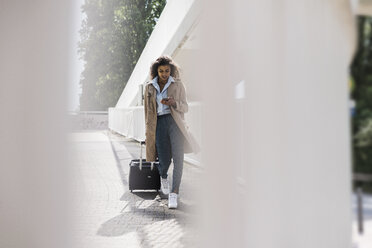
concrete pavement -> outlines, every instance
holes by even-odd
[[[183,247],[198,247],[198,207],[195,195],[200,185],[201,169],[196,166],[185,164],[183,178],[180,190],[180,200],[178,210],[170,210],[167,206],[167,199],[155,192],[145,192],[131,193],[128,189],[128,181],[129,163],[131,159],[139,157],[140,149],[138,143],[132,140],[105,130],[73,132],[69,138],[70,155],[73,163],[73,178],[72,183],[74,195],[73,215],[75,222],[75,243],[78,248],[109,248],[123,247],[127,248],[168,247],[172,248]],[[357,233],[356,210],[356,198],[353,196],[353,208],[354,218],[352,226],[353,240],[353,248],[367,248],[372,244],[372,195],[364,195],[365,234],[361,235]],[[169,178],[171,178],[172,167],[171,165]]]
[[[167,208],[167,199],[155,192],[147,192],[131,193],[128,189],[128,181],[129,163],[131,159],[139,157],[140,148],[137,142],[105,130],[103,131],[87,131],[71,133],[69,139],[70,155],[74,165],[73,178],[72,182],[75,201],[73,207],[75,226],[75,242],[79,248],[113,248],[118,247],[123,248],[136,247],[198,247],[197,205],[194,196],[198,186],[198,178],[202,172],[196,167],[185,163],[183,178],[180,190],[179,208],[173,211]],[[173,172],[171,166],[169,173]]]

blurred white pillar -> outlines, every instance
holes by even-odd
[[[61,248],[72,247],[69,241],[69,227],[68,167],[65,144],[65,126],[66,101],[68,72],[70,1],[33,0],[35,1],[0,0],[0,31],[1,35],[0,44],[0,126],[0,247],[13,248]]]
[[[351,208],[350,204],[351,186],[350,141],[348,102],[348,70],[355,44],[354,20],[351,11],[349,1],[321,0],[296,1],[292,0],[241,0],[223,1],[207,0],[202,20],[205,30],[203,53],[198,65],[202,74],[200,85],[204,95],[203,134],[203,161],[206,167],[206,182],[203,190],[204,208],[203,214],[204,234],[203,247],[301,248],[351,248]]]

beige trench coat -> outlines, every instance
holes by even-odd
[[[194,138],[189,131],[184,119],[184,115],[188,110],[188,104],[186,100],[186,95],[184,86],[180,79],[175,79],[175,82],[171,83],[167,90],[168,97],[173,97],[176,102],[176,107],[170,106],[171,114],[177,125],[180,129],[185,138],[184,151],[185,153],[198,152],[200,149]],[[146,135],[146,161],[155,161],[157,157],[156,144],[155,146],[156,136],[157,114],[156,90],[151,81],[146,84],[145,88],[144,103]]]

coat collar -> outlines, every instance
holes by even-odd
[[[173,81],[172,82],[169,86],[167,90],[168,90],[168,94],[169,96],[173,95],[174,91],[177,87],[175,86],[179,83],[181,83],[181,80],[177,78],[173,78],[172,76]],[[153,82],[154,79],[149,81],[145,84],[149,86],[149,94],[156,94],[156,88]]]
[[[164,87],[163,91],[169,88],[170,85],[176,81],[174,79],[171,75],[168,79],[168,80]],[[158,91],[160,92],[160,87],[158,83],[158,76],[156,76],[151,82],[152,84],[157,90]]]

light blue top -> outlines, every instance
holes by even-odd
[[[167,94],[167,90],[171,83],[175,82],[174,78],[171,76],[169,76],[168,80],[163,89],[161,93],[160,91],[160,87],[158,83],[158,76],[156,76],[152,81],[152,83],[156,89],[157,91],[156,99],[157,103],[157,114],[158,116],[168,114],[172,113],[171,112],[169,106],[166,105],[161,103],[160,101],[164,98],[168,97]]]

